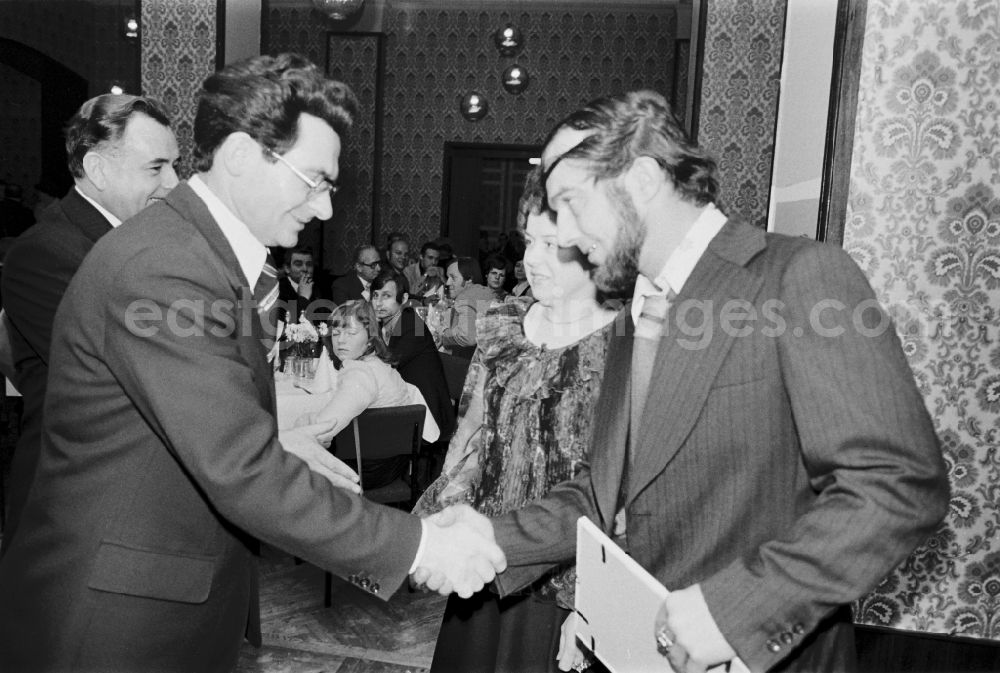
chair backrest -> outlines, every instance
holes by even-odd
[[[351,424],[339,433],[335,439],[337,456],[342,459],[357,459],[360,473],[360,467],[364,461],[406,455],[415,458],[419,450],[426,409],[422,404],[390,407],[369,408],[353,420]]]

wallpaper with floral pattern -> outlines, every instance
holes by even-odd
[[[983,638],[1000,639],[1000,341],[1000,70],[1000,0],[868,0],[868,4],[844,246],[865,270],[882,302],[893,314],[902,343],[940,437],[949,471],[952,491],[950,513],[938,531],[868,596],[856,604],[856,619],[862,623]]]
[[[763,228],[767,223],[782,57],[786,0],[707,0],[707,12],[698,135],[698,142],[712,153],[719,165],[720,204],[727,214]]]
[[[141,4],[141,80],[143,93],[157,98],[169,109],[172,119],[172,126],[178,141],[181,159],[180,176],[185,177],[191,174],[193,145],[193,125],[197,102],[197,93],[204,79],[215,71],[217,7],[216,0],[143,0]]]

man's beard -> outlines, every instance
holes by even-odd
[[[626,295],[633,291],[635,281],[639,273],[638,268],[639,255],[646,236],[646,227],[639,216],[629,194],[617,184],[611,184],[606,188],[618,218],[618,228],[613,248],[603,264],[595,268],[592,275],[595,284],[599,290],[611,296]]]

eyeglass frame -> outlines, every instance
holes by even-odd
[[[340,190],[340,185],[335,184],[325,177],[318,180],[314,180],[310,178],[303,172],[282,156],[270,148],[264,148],[269,155],[283,164],[288,168],[303,182],[310,188],[306,198],[311,200],[319,196],[326,194],[332,197]]]
[[[376,260],[368,263],[360,262],[356,262],[356,264],[367,267],[372,270],[376,266],[382,266],[382,260]]]

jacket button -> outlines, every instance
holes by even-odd
[[[781,633],[780,637],[782,642],[787,645],[791,644],[793,641],[793,637],[790,632],[786,631],[786,632]]]
[[[778,653],[781,649],[781,644],[777,641],[773,639],[768,639],[765,644],[768,650],[773,653]]]
[[[795,623],[792,628],[792,632],[797,635],[801,635],[805,632],[804,626],[800,623]]]

